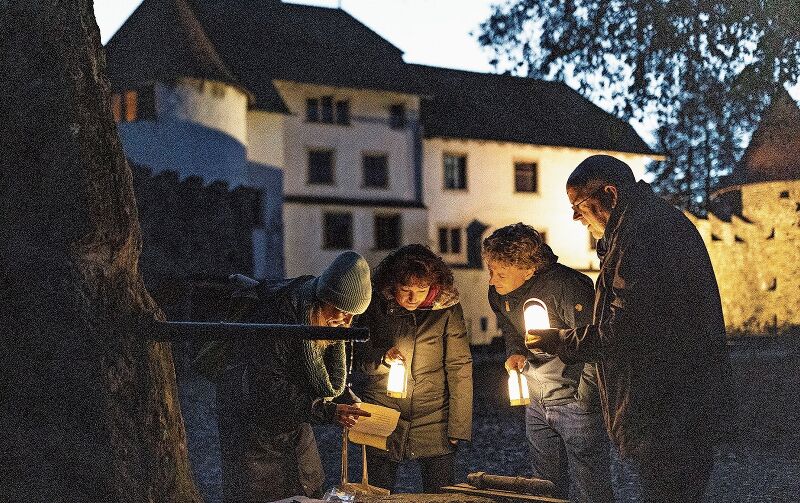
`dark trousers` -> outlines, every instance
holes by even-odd
[[[667,442],[635,456],[628,462],[637,478],[641,489],[641,499],[643,503],[699,503],[703,501],[703,497],[713,469],[713,449],[708,443],[690,442],[672,445]]]
[[[439,493],[441,487],[453,484],[454,458],[455,453],[449,453],[444,455],[417,459],[421,470],[424,493]],[[369,484],[388,489],[394,492],[399,464],[384,457],[370,454],[368,449],[367,455]]]
[[[217,390],[217,403],[218,425],[222,466],[223,495],[225,503],[258,503],[277,500],[299,495],[321,497],[324,480],[324,474],[313,430],[308,423],[287,426],[280,432],[267,431],[260,425],[253,424],[242,410],[241,375],[232,371],[223,375]]]

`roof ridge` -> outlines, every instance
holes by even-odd
[[[530,77],[510,74],[506,73],[484,72],[478,71],[444,67],[414,63],[405,63],[411,66],[420,68],[457,73],[484,76],[494,78],[499,78],[513,80],[551,84],[562,83],[561,81],[551,81],[535,77]]]
[[[214,64],[223,73],[231,77],[232,83],[242,86],[238,78],[235,74],[225,63],[215,46],[206,32],[205,28],[198,18],[192,7],[187,0],[167,0],[176,2],[178,9],[186,12],[189,17],[187,21],[195,25],[198,31],[193,33],[201,39],[202,44],[201,48],[207,51],[209,56]]]

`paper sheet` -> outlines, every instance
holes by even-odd
[[[366,403],[358,404],[361,409],[371,413],[371,417],[361,417],[354,426],[349,429],[348,439],[353,443],[367,445],[387,451],[387,439],[397,426],[400,415],[400,411],[378,405]]]

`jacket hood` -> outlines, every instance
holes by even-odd
[[[424,309],[429,308],[427,309],[437,310],[449,308],[459,303],[460,297],[458,290],[457,290],[454,285],[449,287],[441,289],[433,298],[430,304],[430,307],[421,307]]]
[[[602,254],[605,255],[605,249],[611,236],[619,225],[622,216],[630,205],[635,205],[644,199],[654,195],[652,187],[647,183],[643,181],[639,181],[621,195],[618,205],[612,211],[603,236],[600,240],[604,240]]]
[[[440,310],[449,308],[459,303],[460,297],[458,290],[453,286],[441,288],[437,290],[431,289],[429,295],[417,309],[420,310]],[[385,293],[384,298],[389,306],[399,306],[391,294]]]

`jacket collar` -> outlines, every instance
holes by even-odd
[[[654,196],[654,192],[649,184],[643,181],[639,181],[624,193],[620,193],[619,203],[612,211],[605,229],[603,238],[606,242],[606,244],[610,244],[611,237],[616,233],[628,208],[637,205],[646,198]]]
[[[421,307],[417,308],[416,311],[432,311],[445,309],[459,303],[460,299],[460,295],[455,286],[441,289],[436,296],[431,306],[425,308]],[[384,306],[384,310],[387,314],[400,315],[409,315],[413,313],[399,305],[393,297],[379,294],[373,291],[373,296],[382,298]]]
[[[539,279],[550,271],[554,267],[557,262],[544,266],[536,270],[533,275],[520,286],[514,290],[504,295],[500,295],[501,298],[516,303],[527,299],[529,292],[532,287]]]

